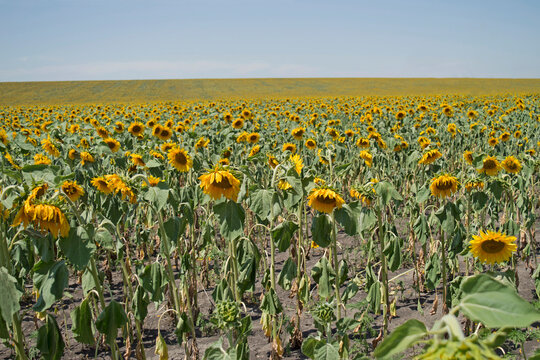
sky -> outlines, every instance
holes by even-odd
[[[369,1],[321,0],[146,0],[0,0],[0,81],[118,80],[141,79],[314,77],[439,77],[540,78],[540,1],[536,0],[455,0],[373,0]]]

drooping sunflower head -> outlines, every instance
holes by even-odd
[[[372,154],[368,151],[366,150],[364,150],[360,152],[359,157],[364,160],[365,164],[369,167],[371,167],[373,162],[373,158]]]
[[[500,171],[501,167],[499,162],[496,158],[492,156],[487,156],[483,161],[483,167],[477,171],[481,172],[479,173],[484,173],[489,176],[495,176]]]
[[[303,167],[304,166],[303,163],[302,158],[297,154],[293,155],[290,155],[290,159],[294,166],[295,170],[296,171],[298,175],[300,175]]]
[[[308,197],[308,205],[318,211],[330,214],[336,208],[341,208],[345,202],[341,196],[336,192],[330,188],[322,187],[317,188],[313,189]]]
[[[107,180],[103,177],[97,177],[92,179],[91,184],[99,191],[105,194],[109,194],[114,190],[109,187],[109,184]]]
[[[473,158],[473,152],[471,151],[466,151],[463,153],[463,157],[465,161],[469,164],[472,164],[474,159]]]
[[[143,167],[146,165],[144,161],[142,156],[138,154],[130,154],[131,161],[133,164],[134,165]]]
[[[291,133],[294,139],[299,141],[303,139],[302,138],[305,132],[305,128],[299,127],[294,129],[293,129]]]
[[[217,165],[214,169],[200,176],[199,179],[201,182],[200,186],[205,194],[216,200],[223,196],[232,201],[236,201],[240,190],[240,181],[230,172],[218,166]]]
[[[275,157],[271,154],[267,154],[268,158],[268,164],[273,170],[278,164],[279,166],[279,163]]]
[[[51,159],[46,156],[46,155],[39,153],[34,156],[34,164],[37,165],[45,164],[46,165],[50,165],[51,163]]]
[[[360,138],[356,141],[356,145],[361,148],[368,148],[370,147],[370,143],[369,139],[364,138]]]
[[[442,155],[438,149],[432,149],[424,153],[422,157],[417,163],[427,165],[431,164],[441,157]]]
[[[259,153],[260,149],[260,146],[258,145],[254,145],[256,146],[253,146],[249,153],[248,157],[250,157],[254,156]]]
[[[502,161],[501,165],[507,172],[516,174],[517,173],[521,171],[522,166],[518,159],[513,156],[508,156]]]
[[[449,197],[457,191],[458,187],[458,182],[456,178],[448,174],[446,174],[433,178],[431,183],[430,188],[432,195],[440,198],[444,198]]]
[[[187,152],[183,149],[178,148],[174,148],[168,152],[169,163],[176,168],[179,172],[187,172],[192,167],[193,163],[192,159]]]
[[[481,231],[479,235],[473,235],[473,240],[470,241],[470,250],[474,257],[478,258],[482,262],[490,264],[499,263],[509,260],[513,252],[517,251],[517,246],[514,242],[517,238],[512,236],[507,236],[499,232],[493,232],[489,230],[485,233]]]
[[[82,187],[78,185],[76,181],[66,181],[62,184],[61,188],[63,192],[67,195],[69,199],[75,202],[76,201],[83,195],[84,195],[84,191]]]

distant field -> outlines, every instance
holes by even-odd
[[[320,78],[298,79],[209,79],[161,80],[95,81],[39,82],[16,82],[0,83],[0,105],[56,104],[83,103],[143,102],[251,98],[315,97],[336,96],[347,96],[426,95],[449,94],[479,95],[540,93],[540,79],[486,79],[452,78],[444,79],[422,78]]]

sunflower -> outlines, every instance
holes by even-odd
[[[484,182],[477,179],[475,180],[470,180],[465,184],[465,188],[468,193],[474,189],[481,190],[484,188]]]
[[[513,156],[508,156],[502,161],[501,165],[507,172],[512,173],[518,173],[521,169],[522,167],[518,159]]]
[[[308,149],[313,150],[317,147],[317,145],[314,139],[310,138],[305,141],[305,145]]]
[[[447,127],[447,131],[453,136],[451,137],[455,137],[457,133],[457,128],[455,123],[449,123]]]
[[[8,137],[6,131],[4,129],[0,129],[0,142],[1,142],[5,145],[7,145],[8,141]]]
[[[369,140],[365,138],[360,138],[356,141],[356,145],[361,148],[369,148],[370,144]]]
[[[505,132],[500,135],[500,140],[504,142],[505,142],[509,140],[511,135],[510,134],[509,132]]]
[[[268,155],[268,163],[270,167],[274,169],[279,163],[275,157],[273,155],[269,154]]]
[[[119,121],[118,120],[115,124],[114,130],[118,133],[122,133],[124,131],[125,127],[124,123],[123,123]]]
[[[21,167],[17,164],[14,161],[11,155],[7,151],[4,155],[4,156],[9,163],[16,169],[21,169]]]
[[[209,195],[212,199],[216,200],[224,196],[229,200],[236,201],[240,190],[240,181],[230,172],[218,166],[206,173],[200,176],[199,179],[201,182],[200,186],[205,194]]]
[[[292,188],[292,186],[286,180],[282,179],[280,179],[277,186],[278,186],[279,189],[283,190],[287,190]]]
[[[495,176],[500,171],[501,167],[499,162],[495,157],[489,156],[483,160],[483,167],[477,171],[481,172],[479,173],[484,173],[489,176]]]
[[[299,127],[292,130],[291,134],[295,140],[299,141],[303,139],[302,138],[306,130],[304,129],[306,128]]]
[[[485,234],[482,230],[478,236],[473,235],[473,240],[470,241],[470,250],[474,257],[478,258],[482,262],[490,264],[499,263],[509,260],[514,252],[517,250],[517,246],[514,242],[517,237],[507,236],[498,232],[493,232],[488,230]]]
[[[131,161],[133,164],[134,165],[143,167],[146,165],[144,161],[143,160],[142,156],[138,154],[130,154]]]
[[[206,148],[208,145],[210,141],[209,139],[204,139],[206,138],[202,137],[196,142],[195,147],[196,151],[197,150],[201,148]]]
[[[448,174],[445,174],[440,176],[433,178],[431,183],[430,188],[432,195],[441,198],[451,197],[450,196],[457,191],[458,186],[458,182],[456,178]]]
[[[294,155],[290,155],[290,159],[291,161],[294,165],[295,171],[296,171],[298,175],[300,175],[303,167],[303,162],[300,156],[301,155],[296,154]]]
[[[488,140],[488,144],[493,147],[497,145],[498,143],[498,139],[494,137],[492,137]]]
[[[372,202],[372,200],[369,193],[365,192],[361,190],[358,190],[354,188],[350,188],[350,193],[351,197],[358,199],[365,206],[370,206]]]
[[[159,183],[163,181],[161,178],[152,176],[151,175],[147,177],[148,183],[151,187],[154,187],[158,185]],[[146,181],[143,181],[142,186],[143,187],[144,187],[148,186]]]
[[[253,144],[258,142],[260,138],[260,134],[255,132],[251,133],[252,134],[247,135],[247,139],[246,139],[248,142]]]
[[[312,190],[311,194],[308,197],[308,205],[318,211],[330,214],[336,208],[341,208],[345,202],[341,196],[333,190],[328,188],[323,187],[319,187]]]
[[[248,156],[249,157],[255,156],[255,155],[259,153],[260,149],[260,146],[258,145],[254,145],[256,146],[253,146]]]
[[[244,123],[244,119],[242,118],[238,118],[232,122],[232,127],[235,129],[239,129],[243,127]]]
[[[110,194],[113,190],[113,189],[109,187],[109,184],[107,180],[103,177],[96,177],[91,180],[91,184],[99,191],[105,194]]]
[[[80,185],[78,185],[76,181],[66,181],[62,184],[61,188],[63,192],[67,195],[70,200],[75,202],[76,201],[83,195],[84,195],[84,191]]]
[[[471,151],[466,151],[463,153],[463,157],[466,162],[470,164],[474,163],[473,162],[473,152]]]
[[[43,164],[48,165],[52,164],[51,163],[51,159],[49,159],[46,155],[39,153],[35,155],[34,156],[34,164],[37,165]]]
[[[431,140],[423,136],[420,136],[417,140],[417,141],[423,150],[424,149],[431,143]]]
[[[22,222],[25,228],[31,223],[37,228],[40,228],[42,232],[49,231],[54,236],[68,237],[70,227],[69,223],[64,213],[57,206],[43,203],[34,205],[25,200],[25,205],[21,207],[14,220],[12,226],[19,226]]]
[[[229,159],[227,158],[221,158],[218,162],[220,165],[225,166],[229,165],[230,163]]]
[[[109,132],[102,126],[98,128],[97,131],[98,136],[102,137],[103,138],[108,138],[109,136]]]
[[[160,133],[156,136],[160,139],[164,141],[165,141],[169,140],[172,136],[173,132],[172,132],[171,128],[167,127],[162,127]]]
[[[153,124],[152,134],[153,136],[158,137],[163,129],[163,126],[159,124],[155,124],[154,126]],[[147,123],[148,126],[151,126],[149,125],[151,124]]]
[[[295,153],[296,151],[296,145],[291,143],[284,143],[282,149],[285,153],[285,151],[290,151],[291,153]]]
[[[359,157],[364,160],[365,164],[369,167],[371,167],[373,162],[373,157],[371,153],[369,153],[369,151],[364,150],[360,152]]]
[[[130,125],[128,129],[128,133],[129,131],[133,136],[138,137],[142,136],[142,133],[143,135],[145,129],[145,125],[139,122],[135,122],[131,124]]]
[[[417,163],[427,165],[431,164],[441,157],[442,155],[438,149],[434,149],[428,151],[424,153],[422,157]]]
[[[120,148],[120,142],[113,138],[106,138],[104,141],[109,148],[113,153],[117,152]]]
[[[56,147],[51,141],[50,138],[46,138],[41,141],[42,147],[48,154],[54,157],[58,157],[60,154],[59,150]]]

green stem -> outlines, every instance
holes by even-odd
[[[446,249],[446,244],[445,233],[442,229],[441,232],[441,249],[442,255],[441,259],[442,265],[442,270],[443,292],[443,311],[445,314],[448,310],[447,305],[447,276],[446,272],[447,268]]]
[[[382,214],[381,210],[377,208],[377,215],[379,231],[378,237],[379,237],[380,250],[381,266],[381,280],[383,284],[383,292],[382,296],[383,306],[383,334],[386,335],[388,331],[389,315],[389,299],[388,278],[388,274],[387,263],[386,258],[384,254],[385,242],[385,237],[383,225]]]
[[[335,276],[335,291],[337,311],[337,320],[339,321],[341,318],[341,306],[342,308],[340,293],[340,284],[338,264],[337,247],[337,233],[335,216],[335,212],[332,212],[332,254],[334,266]]]

